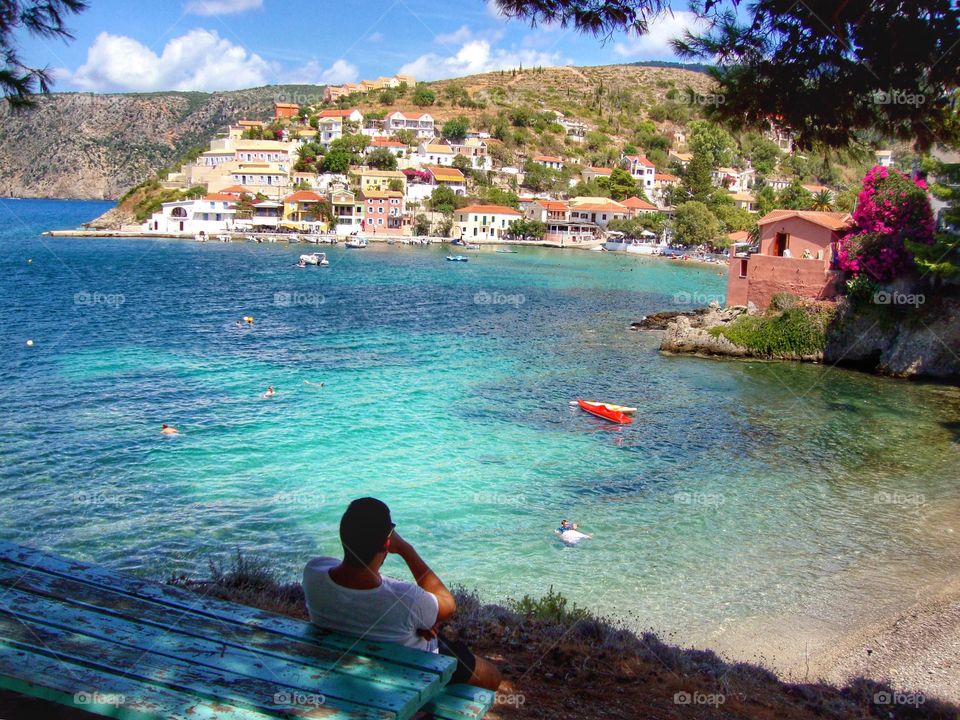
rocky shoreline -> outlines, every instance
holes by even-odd
[[[756,311],[743,306],[721,307],[715,302],[706,307],[685,311],[669,311],[656,313],[631,324],[630,329],[636,331],[651,330],[663,332],[660,347],[661,352],[679,354],[690,354],[702,357],[721,357],[818,362],[823,362],[823,353],[779,353],[772,355],[755,352],[744,346],[735,343],[726,337],[710,330],[726,327],[743,316],[756,315]]]
[[[742,318],[772,321],[779,319],[776,311],[759,312],[755,309],[742,306],[721,307],[716,303],[692,310],[657,312],[630,324],[630,330],[662,332],[660,352],[714,358],[733,358],[757,360],[780,360],[821,363],[897,378],[930,380],[960,385],[960,355],[955,351],[960,345],[960,300],[954,292],[930,299],[925,306],[902,307],[880,304],[856,304],[846,299],[833,303],[813,302],[799,303],[793,308],[804,308],[815,322],[824,323],[822,347],[813,351],[809,347],[793,350],[782,348],[775,352],[763,352],[732,341],[725,330]]]

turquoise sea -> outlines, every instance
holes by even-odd
[[[0,524],[3,538],[154,577],[205,572],[209,558],[225,558],[237,547],[271,561],[282,577],[295,578],[308,556],[338,551],[337,523],[349,499],[373,494],[390,504],[399,530],[449,583],[476,587],[490,600],[545,593],[551,585],[586,607],[696,643],[752,619],[806,612],[834,619],[955,569],[960,556],[952,526],[960,497],[960,395],[956,388],[901,382],[828,367],[661,356],[656,335],[628,331],[627,324],[651,312],[724,296],[725,278],[719,268],[592,252],[523,249],[516,254],[472,253],[470,263],[445,263],[446,249],[373,245],[365,250],[328,249],[329,268],[293,268],[305,245],[201,244],[179,240],[42,238],[40,230],[75,226],[107,209],[109,203],[1,200],[0,215]],[[577,396],[638,405],[637,423],[619,429],[569,406]],[[562,516],[581,523],[595,538],[567,549],[552,534]],[[175,439],[159,436],[164,421],[182,429]],[[387,564],[402,577],[405,570],[394,557]],[[278,390],[273,400],[260,396],[270,384]],[[236,327],[247,314],[255,324]]]

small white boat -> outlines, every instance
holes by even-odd
[[[250,242],[258,242],[258,239],[252,235],[246,235],[244,239],[245,241]]]
[[[368,242],[365,237],[355,236],[347,240],[344,247],[351,248],[361,249],[368,247]]]
[[[469,257],[462,255],[450,255],[446,256],[446,261],[457,262],[469,262]]]
[[[231,240],[231,236],[227,234],[221,234],[217,236],[217,240],[224,243],[232,241]]]
[[[288,236],[287,240],[289,244],[290,243],[299,243],[300,239],[299,235],[295,234]]]
[[[479,244],[473,244],[467,243],[464,247],[468,250],[479,250],[480,246]]]
[[[323,266],[330,265],[325,253],[319,252],[313,252],[315,253],[302,254],[299,258],[300,262],[307,265]]]
[[[198,242],[206,242],[207,238],[205,233],[202,230],[195,235],[195,240]]]

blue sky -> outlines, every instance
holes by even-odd
[[[425,80],[531,65],[592,65],[655,59],[675,59],[667,42],[693,21],[682,2],[675,3],[675,13],[654,23],[650,34],[641,38],[619,34],[605,41],[557,28],[532,28],[525,22],[499,17],[491,0],[345,0],[337,3],[278,0],[91,0],[89,9],[68,22],[76,40],[69,42],[20,37],[21,55],[26,62],[55,69],[56,90],[112,91],[219,90],[287,82],[338,83],[404,72]]]

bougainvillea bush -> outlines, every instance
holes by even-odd
[[[912,180],[903,174],[881,166],[875,166],[865,176],[850,230],[840,241],[838,249],[838,266],[856,277],[864,275],[874,282],[888,282],[912,271],[915,267],[912,254],[905,245],[905,241],[931,245],[934,241],[934,221],[925,183],[922,179]]]

